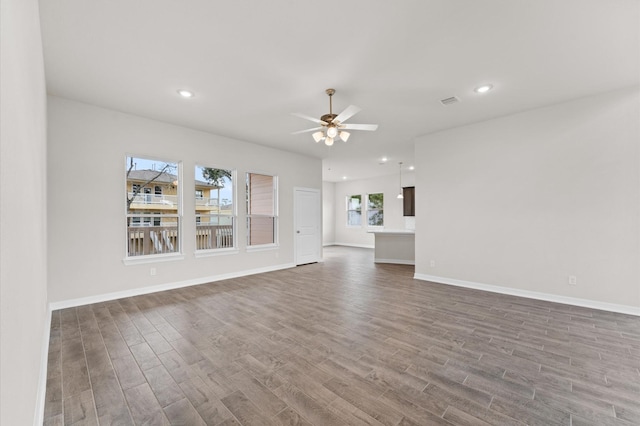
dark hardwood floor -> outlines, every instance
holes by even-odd
[[[325,249],[326,262],[297,268],[53,312],[51,332],[45,414],[45,424],[156,425],[366,425],[492,424],[497,425],[640,425],[640,318],[625,315],[412,280],[413,266],[373,264],[373,250],[331,247]]]

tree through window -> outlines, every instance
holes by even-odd
[[[347,197],[346,201],[347,207],[347,226],[361,226],[362,195],[352,195]]]
[[[384,224],[383,206],[384,202],[384,195],[385,194],[381,193],[368,194],[367,210],[368,226],[383,226]]]
[[[196,250],[211,250],[225,248],[231,248],[235,246],[235,210],[233,192],[234,173],[232,170],[199,166],[195,166],[195,203],[196,225]]]
[[[181,211],[178,200],[179,176],[177,162],[170,162],[139,157],[128,157],[126,159],[126,216],[127,232],[126,237],[127,257],[154,255],[180,252],[179,228]]]

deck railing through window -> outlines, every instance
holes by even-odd
[[[205,223],[201,223],[196,226],[196,250],[206,250],[222,248],[230,248],[234,246],[233,225],[212,225]]]
[[[177,222],[159,226],[151,226],[131,224],[127,227],[128,256],[138,256],[158,254],[175,253],[179,252],[179,243]]]

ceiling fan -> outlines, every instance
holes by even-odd
[[[329,98],[329,102],[330,110],[328,114],[322,115],[319,119],[299,113],[292,113],[292,115],[309,120],[322,126],[291,133],[296,134],[316,131],[311,135],[316,143],[323,140],[327,146],[331,146],[336,138],[346,142],[351,134],[345,130],[359,130],[376,131],[378,124],[345,124],[343,123],[362,109],[353,105],[349,106],[339,114],[333,114],[332,109],[332,97],[335,93],[335,89],[330,88],[325,91]]]

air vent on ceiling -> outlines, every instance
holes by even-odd
[[[447,98],[440,101],[445,106],[460,102],[460,101],[456,96],[452,96],[452,97]]]

